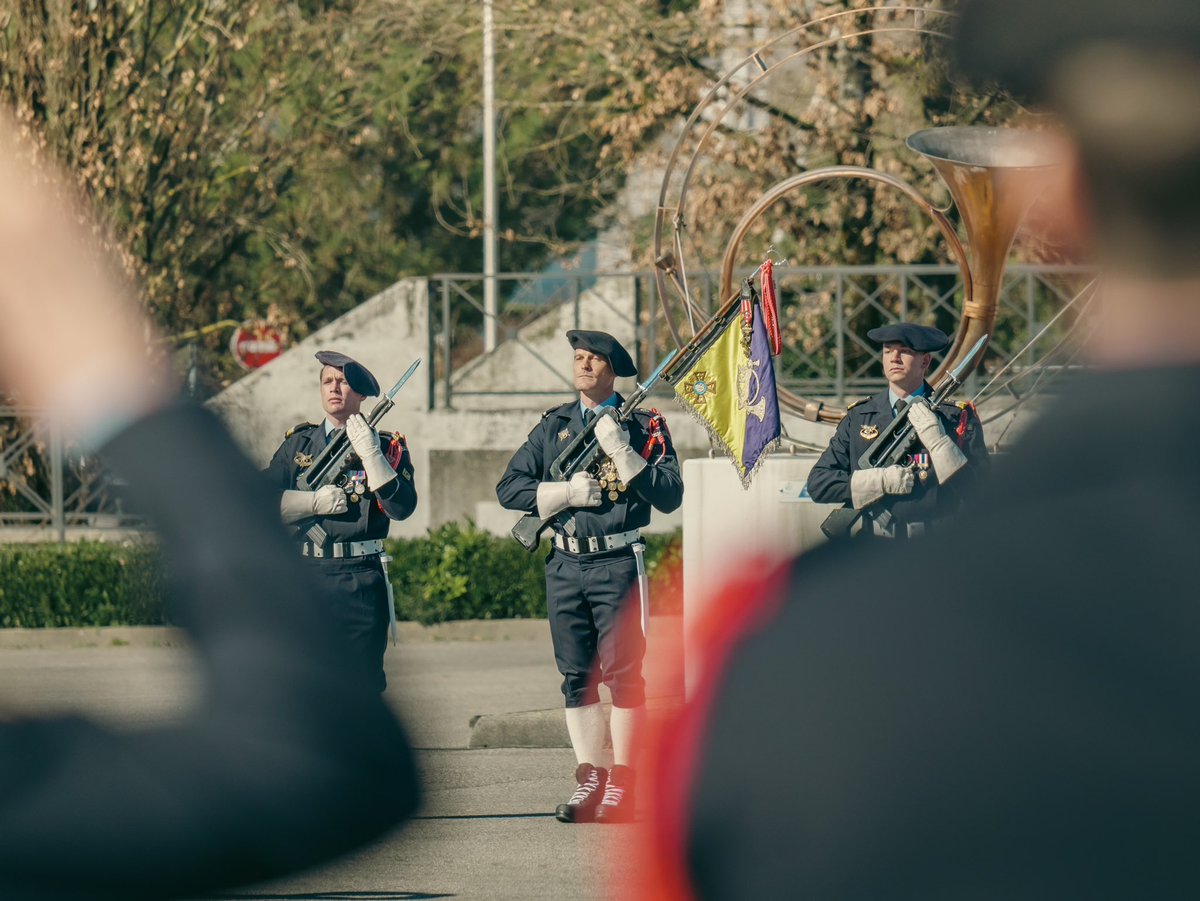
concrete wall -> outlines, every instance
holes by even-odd
[[[560,396],[573,393],[572,352],[564,337],[566,330],[581,328],[609,332],[632,351],[636,337],[635,282],[634,278],[606,277],[581,296],[578,305],[567,303],[557,304],[519,330],[515,337],[499,345],[492,353],[483,355],[459,368],[453,379],[454,409],[546,409]],[[619,379],[617,391],[626,392],[634,385],[633,379]],[[507,392],[541,392],[541,397],[489,393],[499,390]]]
[[[694,626],[725,583],[742,568],[757,561],[756,569],[768,562],[779,561],[822,543],[825,539],[819,525],[836,505],[815,504],[802,489],[818,454],[773,454],[763,463],[749,489],[743,490],[732,464],[726,459],[698,459],[686,461],[683,468],[685,489],[683,519],[685,674],[689,692],[696,683],[702,664],[687,643]]]
[[[319,422],[322,416],[319,391],[320,366],[313,357],[320,349],[342,351],[363,363],[374,373],[386,392],[415,358],[423,358],[421,366],[395,399],[396,406],[384,422],[384,427],[404,431],[401,422],[427,410],[431,361],[428,352],[428,291],[424,279],[402,280],[308,337],[271,362],[244,377],[209,402],[251,458],[264,466],[291,426],[304,421]]]

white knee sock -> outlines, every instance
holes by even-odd
[[[571,743],[577,759],[577,763],[587,763],[597,766],[601,765],[605,738],[605,723],[602,704],[597,703],[575,708],[565,708],[566,721]]]
[[[610,725],[612,737],[614,765],[633,766],[635,762],[634,757],[637,747],[636,743],[640,736],[642,722],[645,708],[641,706],[629,708],[621,708],[614,706],[611,711],[611,720]]]

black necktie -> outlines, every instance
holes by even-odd
[[[595,416],[594,410],[590,409],[585,409],[583,412],[583,426],[586,428]]]

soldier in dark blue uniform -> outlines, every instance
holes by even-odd
[[[612,416],[599,416],[595,434],[605,455],[598,478],[581,471],[566,482],[550,480],[551,465],[600,407],[619,406],[625,401],[614,390],[615,377],[635,377],[637,369],[626,350],[612,336],[602,332],[573,330],[566,333],[574,352],[573,374],[579,398],[548,410],[513,457],[497,487],[498,500],[505,508],[538,514],[543,520],[553,516],[553,545],[546,561],[547,602],[556,662],[563,679],[567,724],[577,761],[577,789],[568,803],[558,806],[557,817],[564,822],[628,820],[633,814],[633,746],[644,711],[644,684],[641,668],[645,642],[638,611],[625,609],[640,600],[633,591],[638,579],[639,529],[650,523],[651,507],[669,513],[681,505],[683,489],[679,466],[665,423],[658,413],[639,410],[622,426]],[[605,735],[605,720],[596,685],[589,678],[595,662],[612,698],[611,730],[614,764],[610,773],[599,766]]]
[[[869,330],[868,337],[883,345],[882,361],[889,388],[872,397],[852,405],[808,477],[808,492],[818,503],[838,503],[864,511],[861,536],[911,537],[957,513],[977,481],[987,473],[988,457],[981,425],[972,406],[942,402],[935,411],[927,401],[933,391],[924,378],[932,361],[931,353],[942,349],[950,342],[946,335],[936,328],[900,323]],[[910,465],[860,469],[858,459],[896,416],[896,406],[901,399],[911,404],[910,418],[922,442]],[[894,518],[885,528],[872,513],[887,508]]]
[[[322,405],[327,417],[321,424],[303,423],[290,430],[266,470],[270,483],[281,492],[280,510],[284,521],[294,526],[305,557],[333,614],[369,675],[381,692],[386,686],[383,665],[389,622],[394,622],[394,607],[384,565],[383,540],[388,534],[390,520],[404,520],[414,512],[417,502],[412,463],[403,436],[371,429],[360,412],[364,397],[380,394],[379,384],[368,369],[344,354],[323,350],[315,355],[322,365],[320,377]],[[344,488],[329,484],[315,491],[296,491],[297,479],[324,448],[335,431],[344,427],[355,452]],[[308,532],[315,523],[325,532],[324,541],[314,542]]]

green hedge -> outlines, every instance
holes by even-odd
[[[541,618],[545,616],[544,560],[549,547],[544,542],[540,551],[529,553],[510,538],[493,536],[469,523],[446,523],[420,539],[388,541],[388,552],[394,558],[388,569],[396,597],[397,617],[426,624],[463,619]],[[680,604],[678,571],[682,561],[679,533],[647,536],[647,569],[651,576],[652,613],[678,613]]]
[[[0,627],[71,627],[162,624],[164,581],[156,548],[152,543],[114,544],[99,542],[82,542],[66,544],[0,545]],[[388,540],[387,549],[394,559],[389,569],[395,592],[398,618],[427,624],[464,619],[539,618],[545,616],[543,563],[547,547],[530,555],[510,538],[493,536],[468,523],[443,525],[420,539]],[[647,565],[651,579],[652,613],[678,613],[680,608],[681,542],[678,534],[647,536]]]
[[[162,625],[163,580],[156,547],[149,543],[115,544],[99,542],[81,542],[68,544],[0,545],[0,627],[79,627],[121,625]]]

